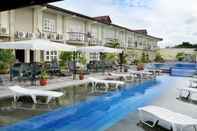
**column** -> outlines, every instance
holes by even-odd
[[[44,8],[39,6],[34,8],[33,23],[33,33],[38,34],[36,33],[42,32],[42,19],[43,15],[42,8]],[[40,51],[36,50],[38,51],[34,51],[34,62],[40,62]]]
[[[11,10],[10,12],[9,10],[9,28],[10,40],[13,41],[15,40],[14,35],[15,37],[15,10]]]
[[[30,50],[25,50],[25,63],[30,63]]]

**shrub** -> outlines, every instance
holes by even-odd
[[[179,61],[183,61],[185,57],[185,53],[183,52],[179,52],[178,54],[177,52],[176,59]]]
[[[155,62],[159,62],[163,63],[165,61],[161,54],[160,53],[156,53],[155,59],[154,60]]]
[[[141,63],[147,63],[151,60],[149,60],[149,55],[147,53],[146,55],[144,51],[141,56],[141,61],[140,59]]]
[[[7,73],[10,67],[15,61],[15,57],[12,51],[13,50],[4,50],[0,49],[0,72],[3,73]]]
[[[61,67],[65,67],[65,63],[71,61],[72,61],[73,55],[73,53],[71,52],[61,52],[59,59],[60,57],[60,65]]]

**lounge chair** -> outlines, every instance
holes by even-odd
[[[14,93],[14,99],[15,103],[17,100],[17,96],[25,95],[26,96],[30,96],[32,99],[34,103],[34,104],[38,104],[37,103],[36,97],[38,96],[42,96],[47,97],[46,103],[48,104],[50,102],[52,98],[56,98],[61,96],[64,94],[61,92],[51,91],[47,91],[35,89],[29,89],[23,88],[19,86],[9,86],[11,87],[7,87]]]
[[[117,89],[119,85],[123,85],[124,83],[124,82],[112,80],[101,80],[96,78],[90,77],[88,79],[89,83],[90,83],[94,86],[92,87],[96,87],[97,84],[104,84],[105,86],[105,91],[108,91],[109,87],[110,84],[114,84],[116,89]]]
[[[109,73],[109,75],[116,77],[122,78],[126,81],[128,81],[128,78],[132,78],[132,80],[135,76],[136,78],[136,75],[127,73]]]
[[[190,88],[186,87],[184,88],[177,88],[179,92],[179,97],[182,98],[186,98],[191,100],[191,98],[192,94],[196,94],[197,92],[197,88]]]
[[[190,87],[193,88],[197,88],[197,79],[192,79],[188,82],[190,82]]]
[[[140,80],[146,77],[143,76],[145,76],[152,77],[153,75],[153,74],[147,71],[142,71],[144,70],[140,71],[131,70],[127,71],[130,73],[138,76]]]
[[[140,117],[140,121],[146,125],[152,128],[153,128],[158,125],[162,126],[168,129],[172,129],[174,131],[178,131],[178,128],[181,131],[186,128],[191,127],[193,127],[195,131],[196,129],[197,123],[197,119],[193,119],[193,118],[179,113],[173,112],[169,110],[160,107],[154,106],[145,106],[147,107],[138,108],[139,113]],[[150,125],[150,120],[153,123],[151,124]]]

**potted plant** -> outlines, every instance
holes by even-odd
[[[42,86],[46,86],[48,83],[48,75],[46,71],[44,70],[43,70],[40,75],[40,85]]]
[[[143,63],[139,63],[137,66],[137,70],[140,71],[140,70],[144,70],[144,64]]]
[[[79,78],[80,80],[84,80],[84,75],[83,70],[80,70]]]

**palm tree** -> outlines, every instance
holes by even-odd
[[[119,43],[118,39],[111,39],[110,41],[106,43],[107,48],[108,47],[115,48],[119,48],[120,47],[120,43]]]

